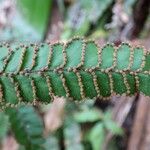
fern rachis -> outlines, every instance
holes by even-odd
[[[31,45],[15,47],[4,44],[1,45],[0,50],[0,103],[1,107],[10,106],[14,106],[19,103],[25,102],[34,104],[38,101],[45,103],[47,103],[53,100],[54,96],[62,96],[77,100],[81,100],[87,98],[91,98],[98,97],[102,99],[109,99],[113,95],[133,95],[139,92],[141,92],[150,97],[150,77],[149,73],[150,67],[150,54],[142,47],[132,47],[127,43],[123,43],[118,47],[116,47],[112,44],[107,44],[101,48],[93,41],[87,41],[82,38],[75,38],[65,43],[58,42],[54,44],[49,44],[45,43],[40,45],[31,44]]]

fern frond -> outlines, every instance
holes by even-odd
[[[58,42],[54,44],[50,44],[46,43],[39,45],[32,44],[30,45],[16,47],[6,44],[2,44],[0,48],[0,103],[1,107],[10,106],[14,106],[22,102],[35,104],[37,102],[48,103],[53,100],[54,96],[65,97],[75,100],[81,100],[87,98],[93,98],[98,97],[102,99],[108,99],[114,95],[126,95],[130,96],[140,92],[150,97],[150,53],[146,51],[143,47],[134,47],[127,43],[123,43],[118,47],[116,47],[112,44],[107,44],[101,48],[95,41],[90,40],[86,40],[83,38],[76,37],[65,43]]]
[[[44,127],[43,122],[39,115],[37,113],[33,108],[33,107],[22,106],[18,108],[20,109],[12,108],[8,108],[7,111],[6,111],[9,117],[10,122],[12,127],[13,132],[15,135],[15,137],[19,144],[24,145],[26,149],[33,150],[37,149],[38,150],[43,150],[43,146],[45,142],[45,140],[43,136]]]

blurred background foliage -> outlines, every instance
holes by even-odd
[[[7,112],[0,112],[0,149],[5,150],[71,150],[119,150],[126,149],[134,116],[136,101],[137,98],[133,98],[128,103],[125,98],[118,98],[120,103],[115,98],[110,101],[88,100],[81,103],[70,102],[68,99],[56,98],[53,103],[46,106],[42,105],[32,106],[21,106],[17,108],[10,108],[5,111]],[[58,40],[66,40],[78,35],[96,39],[101,46],[106,42],[113,42],[118,45],[121,41],[129,40],[134,43],[143,43],[146,47],[150,37],[150,20],[149,9],[150,4],[149,0],[43,0],[0,0],[0,42],[6,41],[10,43],[17,42],[42,42],[47,41],[54,42]],[[123,108],[119,110],[122,104]],[[119,107],[117,103],[121,104]]]

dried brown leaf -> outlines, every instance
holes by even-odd
[[[9,136],[5,138],[3,143],[2,146],[2,150],[18,150],[19,146],[14,137],[13,136]]]
[[[57,98],[59,97],[55,98],[51,106],[47,112],[45,113],[44,118],[45,128],[45,132],[46,134],[50,132],[52,132],[58,129],[62,124],[64,113],[65,102],[64,98]]]

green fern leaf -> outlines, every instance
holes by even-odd
[[[4,138],[5,138],[5,137],[7,134],[9,127],[8,117],[4,112],[0,112],[0,141]],[[1,143],[2,142],[0,142],[0,143]]]
[[[26,148],[27,149],[32,150],[36,149],[38,150],[42,150],[42,147],[45,141],[43,137],[42,137],[44,129],[43,123],[42,120],[31,106],[30,107],[24,106],[22,106],[17,109],[13,108],[8,108],[6,111],[9,116],[9,118],[12,128],[13,132],[15,135],[16,139],[20,144],[25,146]]]
[[[118,47],[116,47],[112,44],[107,44],[101,48],[95,41],[88,41],[82,38],[77,37],[65,43],[58,42],[54,44],[48,44],[46,43],[39,45],[32,44],[15,48],[7,44],[2,44],[0,48],[0,105],[3,109],[7,106],[14,106],[21,103],[29,103],[36,104],[37,102],[48,103],[52,101],[55,96],[64,97],[75,100],[82,100],[86,98],[94,98],[98,97],[102,99],[110,99],[111,96],[116,95],[125,95],[130,96],[140,92],[147,96],[150,96],[150,77],[149,73],[150,69],[150,54],[142,47],[132,47],[127,43],[123,43]]]

